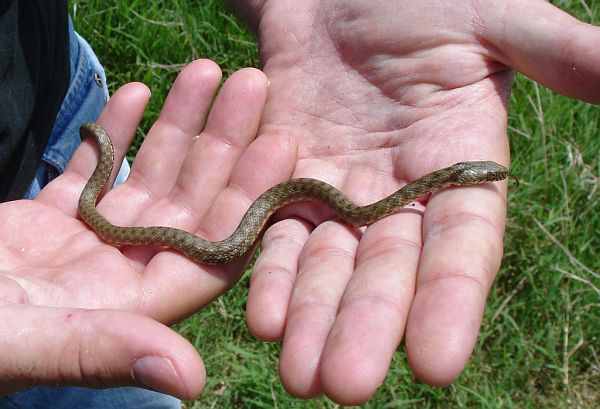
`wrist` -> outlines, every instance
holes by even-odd
[[[238,15],[247,23],[254,33],[258,33],[258,26],[260,22],[260,17],[265,4],[266,0],[229,0],[229,3]]]

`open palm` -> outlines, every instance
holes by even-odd
[[[115,385],[138,385],[160,390],[185,399],[196,398],[204,383],[204,368],[193,347],[163,324],[171,324],[197,311],[235,283],[248,260],[240,260],[225,267],[207,267],[194,263],[177,253],[160,249],[115,248],[101,241],[77,216],[78,196],[96,163],[97,150],[93,141],[85,141],[77,151],[65,173],[46,187],[34,201],[15,201],[0,205],[0,315],[3,326],[0,334],[2,393],[37,384],[79,384],[96,387]],[[186,67],[175,82],[160,116],[148,134],[137,156],[128,180],[105,194],[98,204],[99,211],[114,223],[125,225],[170,225],[197,232],[210,239],[222,238],[231,232],[253,197],[246,197],[246,193],[267,189],[252,178],[237,181],[247,170],[235,166],[240,157],[250,155],[246,148],[255,136],[266,94],[266,80],[260,71],[249,69],[238,71],[224,85],[213,105],[213,98],[221,78],[220,69],[211,61],[199,60]],[[147,87],[136,83],[123,86],[111,99],[98,121],[107,129],[115,144],[118,164],[123,157],[150,96]]]
[[[289,169],[293,177],[316,177],[338,186],[359,204],[374,202],[424,173],[464,160],[492,160],[507,165],[510,158],[506,131],[508,103],[515,68],[562,93],[591,101],[600,100],[597,84],[600,77],[598,55],[593,59],[586,47],[598,38],[598,29],[584,25],[542,0],[522,1],[268,1],[236,1],[235,5],[255,26],[261,47],[261,59],[270,81],[269,97],[261,124],[260,136],[291,135],[298,147]],[[248,324],[255,335],[263,340],[284,339],[279,372],[286,389],[296,396],[309,397],[324,393],[341,404],[356,404],[366,401],[383,381],[396,348],[404,337],[409,361],[418,379],[433,385],[447,385],[459,375],[473,350],[487,295],[501,261],[506,208],[506,183],[444,190],[423,203],[380,221],[360,233],[335,222],[320,223],[331,216],[319,207],[298,207],[281,215],[289,218],[269,228],[263,240],[263,252],[255,266],[248,305]]]

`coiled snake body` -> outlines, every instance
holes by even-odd
[[[179,229],[168,227],[122,227],[111,224],[96,210],[96,201],[112,170],[114,159],[113,145],[104,129],[96,123],[84,123],[80,129],[82,139],[88,136],[93,136],[98,144],[100,152],[98,163],[79,199],[79,212],[83,220],[104,240],[112,244],[125,245],[152,245],[169,247],[177,250],[194,260],[208,264],[224,264],[236,259],[252,248],[272,214],[285,205],[297,202],[313,200],[321,202],[332,209],[340,220],[353,227],[366,226],[398,211],[408,204],[428,194],[452,185],[470,185],[503,180],[509,175],[508,169],[494,162],[486,161],[463,162],[433,172],[421,177],[380,201],[364,206],[357,206],[336,188],[322,181],[306,178],[292,179],[274,186],[261,195],[250,207],[232,235],[221,241],[211,242]]]

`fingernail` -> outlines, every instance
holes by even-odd
[[[151,389],[166,392],[172,392],[176,385],[180,383],[178,375],[173,365],[169,359],[159,356],[146,356],[136,360],[133,365],[132,369],[134,379]]]

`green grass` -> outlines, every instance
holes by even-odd
[[[600,402],[600,280],[599,276],[600,222],[599,210],[600,172],[600,108],[558,96],[519,75],[511,98],[510,133],[513,172],[521,179],[519,188],[511,188],[504,260],[488,302],[476,349],[463,375],[450,387],[441,390],[425,386],[414,379],[406,362],[403,348],[399,349],[386,381],[365,408],[472,408],[590,407]],[[107,70],[111,91],[130,80],[143,81],[152,88],[153,97],[140,129],[148,129],[156,117],[173,80],[183,64],[199,57],[209,57],[221,65],[226,76],[242,66],[257,66],[256,41],[221,0],[123,1],[71,0],[71,10],[77,29],[93,46]],[[188,403],[189,408],[332,408],[337,406],[325,398],[307,401],[292,398],[282,389],[277,372],[279,344],[256,342],[245,326],[245,310],[248,282],[247,277],[212,305],[179,325],[178,330],[194,344],[204,358],[209,376],[205,391],[198,401]],[[597,24],[600,20],[600,1],[555,1],[584,21]]]

